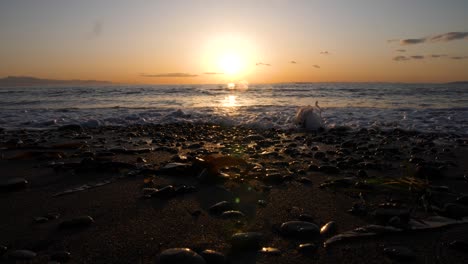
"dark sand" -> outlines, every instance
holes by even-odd
[[[162,250],[177,247],[187,247],[199,252],[209,248],[224,253],[229,263],[392,263],[396,261],[384,253],[384,248],[397,245],[409,248],[415,256],[409,261],[415,263],[467,263],[468,250],[453,249],[448,245],[454,241],[468,242],[468,224],[455,225],[423,231],[408,231],[345,241],[323,248],[325,236],[315,236],[301,239],[286,237],[279,232],[279,226],[286,221],[308,218],[320,227],[330,221],[336,222],[338,233],[373,223],[389,226],[388,220],[379,219],[373,213],[386,202],[397,208],[411,210],[410,218],[419,219],[434,215],[447,215],[443,207],[468,192],[467,136],[423,134],[398,130],[387,132],[364,130],[357,132],[336,129],[318,134],[270,130],[266,131],[205,125],[166,125],[162,126],[109,127],[82,130],[78,128],[44,131],[0,131],[1,158],[0,163],[0,182],[17,177],[25,178],[29,184],[14,189],[4,186],[0,189],[0,244],[9,249],[0,258],[0,263],[15,263],[11,256],[13,250],[26,249],[36,252],[37,256],[29,263],[47,263],[55,251],[71,252],[69,263],[154,263]],[[231,251],[230,238],[235,232],[256,231],[264,234],[262,245],[281,249],[281,255],[268,255],[254,251]],[[153,187],[160,189],[168,184],[194,186],[196,190],[182,194],[145,198],[142,188]],[[246,216],[239,219],[224,219],[208,212],[210,206],[223,200],[231,202]],[[61,222],[83,215],[90,216],[95,220],[88,227],[59,228]],[[60,192],[86,184],[91,186],[107,180],[112,183],[64,195],[53,196]],[[297,251],[297,245],[307,242],[318,244],[318,250],[307,256]],[[189,164],[189,168],[163,171],[162,167],[171,161]],[[322,187],[323,182],[354,176],[343,185]],[[365,209],[362,215],[347,212],[356,203],[365,203]],[[411,179],[417,184],[389,184],[391,179]],[[35,218],[55,213],[59,218],[36,223]],[[220,181],[219,172],[229,177]],[[206,177],[197,177],[204,168]],[[424,209],[423,194],[429,209]],[[461,217],[466,213],[460,203]],[[405,220],[401,219],[400,227],[405,228]],[[219,157],[209,163],[207,157]]]

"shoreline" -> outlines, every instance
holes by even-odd
[[[214,124],[180,124],[87,128],[71,126],[53,130],[32,131],[28,130],[0,131],[1,157],[0,168],[5,174],[1,176],[0,203],[4,216],[0,221],[2,236],[0,243],[8,248],[0,260],[7,263],[15,250],[30,250],[36,253],[32,263],[46,263],[58,251],[71,252],[71,263],[153,263],[165,249],[187,247],[199,253],[207,249],[219,251],[232,263],[308,263],[312,260],[319,263],[353,262],[374,263],[392,263],[393,257],[383,250],[396,245],[410,249],[412,260],[418,263],[437,263],[442,258],[454,263],[466,260],[466,254],[448,246],[454,240],[461,241],[468,235],[468,225],[464,224],[418,232],[409,231],[409,219],[423,219],[436,215],[455,218],[468,216],[465,205],[456,199],[467,193],[468,139],[466,135],[437,134],[406,131],[398,129],[390,132],[367,129],[352,131],[337,128],[321,133],[275,130],[258,130],[242,127],[221,127]],[[399,233],[348,240],[324,249],[323,244],[331,236],[370,224],[398,227],[406,231]],[[330,221],[336,222],[336,229],[328,234],[297,238],[289,236],[280,228],[282,223],[297,220],[310,222],[320,227]],[[230,237],[235,233],[248,231],[262,232],[261,246],[277,248],[281,253],[234,251]],[[228,201],[236,212],[224,217],[213,213],[208,209],[220,201]],[[68,228],[63,222],[83,215],[92,217],[93,221],[80,219],[82,226]],[[313,243],[317,247],[306,255],[297,249],[300,243]],[[24,178],[27,183],[8,186],[3,183],[10,178]],[[447,208],[447,204],[456,204],[456,209]],[[173,162],[173,167],[164,167]]]

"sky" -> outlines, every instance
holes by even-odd
[[[104,80],[122,83],[217,83],[238,82],[261,83],[286,82],[444,82],[468,80],[468,0],[322,0],[238,0],[234,1],[212,0],[127,0],[0,0],[0,76],[30,76],[55,79],[87,79]]]

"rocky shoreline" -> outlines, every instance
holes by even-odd
[[[1,167],[0,186],[0,204],[3,216],[0,221],[0,262],[27,261],[31,263],[311,263],[390,263],[407,260],[418,263],[462,263],[468,258],[468,177],[468,135],[428,134],[402,130],[384,131],[369,129],[354,131],[344,128],[334,128],[324,132],[308,133],[297,131],[261,130],[239,127],[222,127],[210,124],[175,124],[85,129],[76,125],[68,125],[55,130],[33,131],[0,131]]]

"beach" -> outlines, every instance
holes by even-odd
[[[47,263],[51,261],[74,263],[172,263],[177,256],[187,258],[189,263],[319,263],[393,263],[397,261],[410,261],[414,263],[462,263],[466,258],[468,228],[467,179],[468,164],[467,155],[468,137],[462,134],[426,133],[399,129],[383,130],[371,128],[353,129],[339,126],[318,132],[296,130],[262,129],[205,123],[175,123],[175,124],[86,127],[78,125],[68,125],[46,130],[1,130],[0,135],[1,156],[0,223],[1,262]],[[190,248],[190,254],[177,251],[171,255],[166,250],[174,248]],[[361,227],[359,232],[348,232]]]

